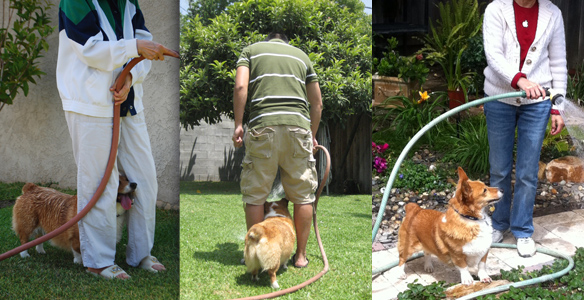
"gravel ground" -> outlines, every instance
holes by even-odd
[[[379,251],[395,247],[397,242],[397,232],[404,214],[404,206],[410,202],[415,202],[423,208],[443,211],[447,209],[448,201],[453,197],[455,190],[454,185],[452,188],[438,191],[434,190],[422,193],[405,189],[392,188],[385,210],[385,214],[373,245],[373,251]],[[567,183],[563,181],[559,183],[551,183],[546,180],[539,180],[534,209],[534,216],[540,216],[584,207],[584,184]],[[379,177],[374,177],[373,182],[372,209],[372,227],[375,222],[379,211],[386,184],[379,185]],[[429,167],[433,164],[438,168],[444,167],[454,170],[454,166],[436,164],[436,155],[427,150],[422,150],[414,154],[414,161],[421,163]],[[447,178],[449,182],[454,183],[458,180],[457,175],[454,171],[451,178]],[[489,179],[487,175],[480,178],[469,178],[473,180],[479,179],[489,185]],[[512,183],[514,183],[514,173]]]

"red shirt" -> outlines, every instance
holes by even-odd
[[[520,60],[519,71],[521,70],[525,61],[528,52],[534,40],[536,32],[537,26],[539,8],[538,1],[530,8],[526,8],[519,6],[514,0],[513,4],[515,17],[516,32],[518,41],[520,45]],[[517,82],[521,77],[525,77],[527,76],[520,72],[514,77],[511,86],[517,89]]]

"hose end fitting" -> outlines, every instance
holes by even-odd
[[[546,96],[549,96],[552,103],[552,105],[561,105],[562,103],[565,99],[564,95],[560,94],[558,90],[555,90],[550,88],[546,88]]]

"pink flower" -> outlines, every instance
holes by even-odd
[[[374,161],[373,166],[376,170],[379,173],[383,173],[387,168],[387,162],[384,158],[380,157],[375,157]]]
[[[416,56],[417,61],[418,60],[422,60],[423,58],[423,54],[419,54],[417,55]]]

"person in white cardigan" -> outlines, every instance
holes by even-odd
[[[488,65],[484,70],[485,78],[484,90],[486,95],[495,95],[522,90],[526,92],[526,98],[509,98],[489,102],[484,105],[484,111],[486,115],[490,150],[489,158],[490,166],[490,185],[504,189],[504,196],[496,205],[492,218],[493,222],[493,242],[501,242],[505,233],[510,230],[517,240],[517,250],[520,256],[527,257],[535,255],[535,244],[532,238],[533,230],[533,207],[536,195],[538,167],[540,152],[547,125],[551,115],[551,134],[558,134],[565,125],[558,112],[545,97],[544,87],[550,87],[565,94],[567,83],[567,75],[564,25],[560,9],[548,0],[495,0],[486,7],[483,24],[484,47]],[[517,132],[516,179],[513,191],[511,187],[514,143]]]

